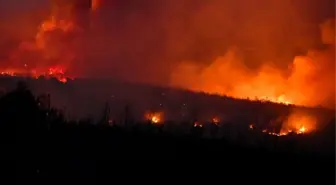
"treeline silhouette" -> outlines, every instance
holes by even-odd
[[[17,161],[28,161],[30,168],[50,172],[52,168],[60,167],[60,164],[70,165],[69,174],[78,165],[81,169],[90,171],[90,165],[82,165],[83,161],[108,160],[170,160],[174,159],[200,161],[207,160],[219,164],[232,165],[257,166],[270,169],[285,168],[292,171],[298,170],[302,173],[314,175],[321,174],[325,179],[334,177],[334,149],[335,144],[334,132],[335,128],[334,119],[323,131],[310,135],[295,135],[284,137],[277,137],[246,129],[246,132],[238,132],[234,123],[219,126],[211,124],[200,127],[193,127],[193,119],[186,123],[174,123],[154,124],[150,122],[136,121],[127,115],[128,107],[125,107],[125,118],[122,123],[111,122],[106,116],[106,108],[103,113],[103,118],[97,123],[87,120],[76,121],[67,119],[63,112],[51,107],[49,94],[35,98],[25,83],[20,82],[14,91],[4,94],[0,99],[0,118],[2,125],[3,139],[8,147],[4,151],[8,157]],[[205,137],[214,134],[218,137]],[[63,161],[58,163],[56,159]],[[316,169],[323,169],[322,171]]]

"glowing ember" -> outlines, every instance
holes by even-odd
[[[212,123],[215,123],[213,124],[218,125],[220,123],[220,119],[218,117],[214,117],[213,119],[212,117]]]
[[[195,122],[193,126],[195,127],[199,127],[202,128],[203,126],[203,125],[197,122]]]
[[[250,129],[254,129],[254,125],[252,124],[250,124],[249,127]]]
[[[279,137],[282,136],[286,136],[294,131],[291,130],[285,131],[283,131],[279,132],[281,133],[271,132],[267,132],[267,130],[265,129],[261,131],[264,133],[267,133],[268,135],[279,136]],[[299,128],[297,132],[295,133],[298,134],[304,134],[308,131],[307,130],[304,126],[300,128]]]
[[[283,132],[278,135],[280,136],[285,136],[289,133]]]
[[[151,119],[152,122],[155,123],[159,123],[160,121],[160,120],[157,116],[153,116]]]
[[[147,113],[145,114],[145,118],[150,121],[150,122],[154,124],[158,124],[162,123],[162,121],[163,113],[159,112],[156,112],[152,113]]]

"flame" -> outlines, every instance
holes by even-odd
[[[273,66],[271,61],[260,61],[265,63],[255,70],[246,66],[246,62],[241,54],[242,48],[231,48],[221,56],[219,56],[213,61],[206,65],[202,65],[192,61],[184,61],[175,68],[171,76],[171,85],[182,88],[214,94],[224,95],[242,99],[268,101],[287,105],[292,104],[310,106],[322,105],[334,108],[335,82],[335,48],[335,20],[321,26],[322,38],[329,46],[325,51],[314,50],[310,50],[303,56],[297,56],[293,58],[292,62],[287,69]]]
[[[197,122],[195,122],[193,126],[195,127],[199,127],[202,128],[203,126],[203,125]]]
[[[162,123],[163,115],[163,113],[161,112],[149,112],[145,114],[145,119],[149,120],[150,121],[154,124],[158,124]]]
[[[160,122],[160,118],[156,116],[153,116],[151,119],[152,122],[155,123],[159,123]]]
[[[23,41],[17,49],[10,54],[10,63],[12,66],[0,70],[1,75],[20,76],[28,76],[36,78],[43,76],[48,78],[52,77],[58,79],[61,83],[66,83],[68,78],[70,78],[67,72],[68,65],[74,61],[75,57],[75,51],[73,50],[71,41],[62,38],[66,38],[71,34],[76,33],[79,29],[74,20],[72,15],[71,4],[61,5],[56,3],[54,3],[49,17],[40,23],[40,24],[37,28],[37,32],[35,35],[33,40],[29,40]],[[32,59],[26,59],[25,54],[30,53],[36,56]]]
[[[254,129],[254,125],[252,124],[250,124],[249,127],[250,129]]]
[[[294,131],[295,133],[299,134],[303,134],[311,132],[315,130],[317,125],[317,118],[311,115],[295,113],[292,113],[288,118],[286,122],[282,125],[281,132],[289,133]]]
[[[184,63],[172,74],[172,85],[175,86],[185,87],[195,91],[201,91],[216,94],[232,96],[238,98],[243,99],[247,98],[286,104],[290,104],[294,102],[284,93],[285,87],[282,87],[281,84],[286,84],[281,75],[274,71],[275,69],[268,67],[264,67],[257,75],[251,74],[237,61],[235,51],[230,51],[225,55],[218,58],[209,66],[205,68],[201,68],[201,72],[199,76],[200,67],[196,66],[192,63]],[[225,76],[221,75],[225,74]]]
[[[316,126],[317,121],[315,117],[311,115],[295,113],[292,113],[288,118],[283,124],[281,129],[279,133],[275,132],[269,131],[266,129],[261,130],[263,134],[264,133],[265,133],[269,135],[278,136],[286,136],[292,133],[299,134],[305,134],[314,131]],[[254,127],[251,123],[251,125],[249,125],[249,129],[254,129]]]
[[[212,123],[215,123],[213,124],[218,125],[220,123],[220,119],[218,117],[214,117],[213,119],[212,117]]]
[[[306,129],[303,125],[300,129],[299,127],[298,133],[301,134],[305,133],[306,131]]]

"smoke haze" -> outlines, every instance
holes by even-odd
[[[170,85],[200,91],[224,94],[237,97],[266,97],[278,101],[309,105],[323,105],[334,106],[335,86],[335,13],[333,0],[254,0],[211,0],[207,1],[197,0],[174,0],[168,1],[146,0],[100,0],[96,11],[91,13],[89,17],[83,16],[82,23],[90,25],[82,32],[49,32],[49,47],[29,55],[31,63],[35,66],[40,65],[40,55],[52,57],[48,64],[60,63],[77,76],[118,78],[123,80],[163,85]],[[0,66],[9,67],[14,63],[9,54],[14,52],[24,41],[36,39],[36,34],[42,21],[49,19],[51,10],[49,0],[23,1],[1,1],[2,10],[0,45]]]

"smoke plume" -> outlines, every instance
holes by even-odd
[[[57,11],[68,12],[71,16],[59,18],[55,14],[55,5],[46,0],[30,1],[29,8],[26,0],[17,0],[16,3],[2,2],[2,6],[12,10],[2,11],[6,16],[1,17],[0,56],[0,67],[7,69],[14,67],[21,67],[28,63],[28,68],[59,67],[76,76],[115,78],[130,81],[180,87],[193,90],[224,94],[241,98],[262,98],[278,102],[311,105],[327,105],[334,104],[335,82],[335,52],[334,9],[336,3],[332,0],[258,0],[254,1],[246,0],[211,0],[207,1],[197,0],[176,0],[168,1],[146,0],[95,0],[91,7],[91,11],[69,9],[74,1],[70,1],[56,6]],[[54,29],[41,31],[41,25],[47,22],[52,23]],[[43,39],[43,48],[39,47]],[[38,40],[39,33],[42,39]],[[73,17],[74,11],[77,16]]]

